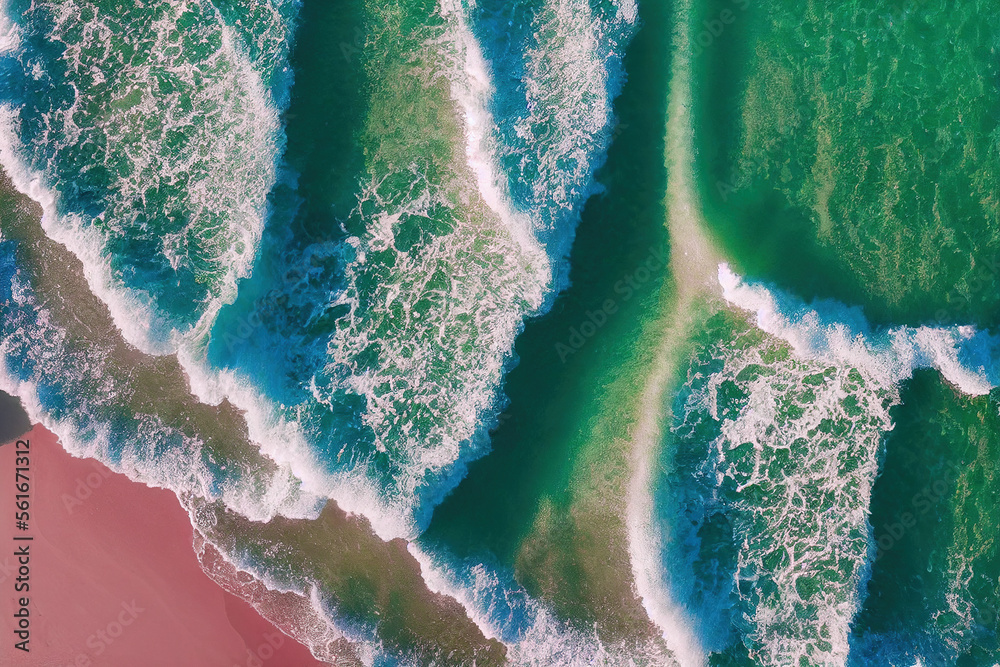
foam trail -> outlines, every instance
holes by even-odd
[[[498,41],[499,36],[510,31],[509,25],[493,25],[503,19],[482,17],[485,8],[472,4],[468,9],[455,0],[443,0],[439,11],[447,19],[458,75],[451,79],[452,98],[463,112],[467,161],[476,178],[479,194],[510,230],[537,273],[539,284],[544,286],[545,308],[566,284],[568,254],[583,202],[597,190],[593,173],[604,162],[613,124],[612,100],[619,94],[625,76],[620,63],[635,26],[637,10],[633,0],[621,0],[599,11],[583,0],[550,1],[538,9],[531,23],[531,33]]]
[[[675,7],[676,29],[673,38],[673,54],[666,133],[667,189],[667,223],[670,234],[671,251],[669,268],[673,284],[664,288],[659,326],[664,333],[660,351],[646,381],[639,410],[639,418],[633,437],[633,470],[629,488],[627,519],[630,558],[637,591],[650,618],[658,627],[666,644],[681,667],[701,667],[707,664],[707,657],[694,612],[684,603],[685,578],[681,567],[665,566],[660,555],[670,553],[674,537],[665,523],[657,521],[654,498],[656,459],[662,446],[665,424],[670,417],[668,398],[675,369],[682,362],[683,348],[695,325],[702,303],[710,301],[714,291],[710,271],[717,263],[718,252],[705,234],[692,174],[693,142],[690,114],[691,96],[690,48],[688,30],[690,3],[682,0]]]
[[[191,139],[220,160],[238,165],[232,174],[217,165],[205,172],[195,150],[156,154],[157,141],[144,153],[122,140],[135,171],[109,187],[104,211],[79,213],[73,195],[47,184],[60,181],[50,167],[38,168],[37,145],[64,152],[88,140],[68,114],[63,114],[65,137],[54,133],[28,146],[18,134],[30,130],[21,115],[31,115],[30,101],[0,103],[0,162],[17,189],[43,206],[42,226],[49,237],[67,247],[81,260],[89,290],[107,305],[117,328],[129,343],[151,354],[176,353],[197,397],[215,406],[228,397],[247,412],[250,435],[288,474],[258,480],[266,487],[256,496],[227,497],[228,506],[260,520],[272,516],[302,479],[321,492],[302,496],[310,499],[301,507],[286,506],[287,516],[314,516],[317,498],[330,496],[330,485],[315,482],[319,468],[295,423],[282,420],[252,385],[208,368],[203,343],[221,305],[235,296],[236,281],[247,272],[256,250],[265,213],[264,199],[272,184],[283,141],[278,122],[278,105],[286,104],[289,82],[283,59],[288,46],[289,11],[296,3],[257,3],[246,17],[226,17],[210,3],[179,6],[153,22],[153,38],[166,43],[176,12],[199,7],[206,12],[201,30],[218,39],[218,50],[199,66],[213,70],[223,81],[221,94],[228,100],[241,92],[245,95],[235,103],[237,125],[215,137],[196,134]],[[213,295],[187,302],[202,303],[193,322],[173,319],[144,288],[129,287],[116,277],[115,265],[123,256],[109,251],[110,234],[99,230],[104,219],[110,229],[130,237],[132,220],[120,203],[179,177],[190,177],[189,188],[175,204],[193,206],[192,222],[162,250],[174,273],[191,263],[195,245],[184,249],[181,236],[188,234],[209,250],[222,246],[224,253],[208,259],[222,267]],[[93,74],[103,63],[91,48],[109,28],[103,23],[90,21],[79,43],[65,37],[80,9],[70,2],[46,29],[46,38],[65,46],[67,60],[81,69],[91,61]],[[206,468],[187,474],[164,461],[160,471],[132,470],[129,476],[148,483],[189,491],[195,489],[184,480],[193,475],[204,497],[216,497],[212,475]],[[117,464],[106,433],[94,441],[78,437],[70,423],[51,419],[40,406],[37,418],[59,434],[70,451],[97,456],[113,467]],[[22,29],[4,13],[4,52],[9,57],[28,58],[19,48]],[[166,100],[144,100],[139,107],[157,106],[164,110],[163,125],[184,127],[184,117],[176,117],[182,105]],[[157,63],[173,77],[208,76],[188,62]],[[165,76],[161,70],[145,65],[121,75],[142,80]],[[198,227],[219,210],[233,212],[232,235],[217,220],[209,219],[205,229]],[[235,157],[242,139],[254,159]],[[352,489],[342,497],[367,498],[366,489]],[[160,440],[175,437],[170,429],[160,428]],[[219,90],[210,86],[195,93],[210,96]],[[247,196],[237,193],[238,204],[227,194],[234,187]],[[100,75],[90,85],[100,90]],[[363,508],[357,503],[347,508],[355,512]],[[199,447],[193,442],[185,446],[194,452]],[[230,175],[234,183],[217,182]],[[212,236],[222,229],[222,241]],[[171,481],[171,471],[181,478]]]
[[[902,329],[887,333],[878,341],[854,339],[868,327],[842,308],[846,324],[814,317],[782,319],[773,294],[744,286],[719,267],[720,257],[705,235],[690,166],[693,162],[690,113],[689,3],[678,4],[667,129],[668,203],[673,289],[661,318],[665,343],[646,385],[634,441],[634,461],[628,511],[629,547],[636,586],[647,612],[663,633],[664,640],[682,665],[706,665],[706,650],[713,641],[711,623],[698,618],[704,611],[688,601],[697,583],[684,553],[688,538],[680,523],[658,520],[653,461],[666,433],[664,423],[687,417],[684,404],[676,417],[668,405],[670,382],[687,355],[683,349],[694,332],[699,308],[715,309],[714,294],[757,313],[760,328],[783,338],[807,358],[839,364],[841,372],[820,405],[804,412],[811,420],[827,408],[852,416],[858,405],[839,404],[840,390],[854,385],[844,365],[856,362],[880,390],[864,398],[882,429],[890,428],[885,403],[894,401],[896,384],[916,367],[937,367],[949,380],[969,393],[984,393],[995,384],[993,341],[964,327],[951,330]],[[837,508],[837,521],[817,510],[818,527],[835,535],[855,556],[855,573],[835,599],[816,602],[830,641],[786,631],[797,626],[790,600],[796,599],[795,575],[823,565],[804,561],[792,564],[775,583],[782,594],[780,605],[755,607],[745,600],[747,621],[736,623],[769,664],[788,664],[808,643],[831,664],[843,664],[848,654],[848,629],[862,597],[867,574],[864,564],[872,533],[866,523],[867,500],[876,471],[881,430],[867,431],[862,452],[838,451],[854,467],[852,497],[859,500],[858,507]],[[755,421],[769,411],[745,412],[742,428],[729,433],[735,445],[746,441],[767,419]],[[752,588],[752,573],[769,570],[761,565],[762,554],[745,548],[735,557]],[[747,536],[756,539],[770,529],[755,528],[752,517],[766,522],[769,517],[741,510],[735,511]],[[764,407],[778,400],[761,386],[753,397]],[[762,432],[755,439],[780,452],[787,443],[774,442]],[[681,494],[683,481],[670,479],[667,492]],[[801,490],[818,481],[805,478],[787,487]],[[664,449],[667,466],[675,465],[672,452]],[[728,439],[720,436],[718,447],[724,452]],[[783,629],[768,640],[767,631]],[[809,426],[803,426],[803,436],[809,437]]]
[[[211,371],[203,361],[192,357],[183,349],[179,354],[188,376],[192,393],[202,402],[215,406],[226,399],[243,412],[250,440],[258,445],[262,454],[288,470],[300,481],[303,489],[313,496],[334,499],[339,507],[347,512],[364,516],[369,520],[376,535],[385,540],[412,535],[412,526],[406,519],[405,510],[382,496],[377,485],[362,475],[330,471],[313,446],[317,438],[299,421],[285,413],[262,393],[251,380],[232,370]]]
[[[227,398],[247,413],[252,436],[270,456],[292,468],[310,491],[334,498],[346,510],[366,515],[381,538],[415,537],[428,522],[432,508],[465,475],[465,464],[488,450],[487,430],[501,407],[500,384],[525,317],[541,311],[554,294],[552,262],[563,259],[547,247],[557,238],[571,240],[581,204],[608,140],[611,97],[620,85],[620,47],[635,15],[617,7],[603,29],[622,32],[611,45],[602,43],[590,22],[566,24],[566,11],[559,6],[560,53],[567,67],[574,54],[586,54],[586,68],[576,78],[607,69],[587,91],[594,101],[559,121],[566,140],[552,144],[545,181],[532,191],[554,211],[542,215],[510,196],[511,179],[499,157],[511,148],[504,145],[491,110],[495,93],[490,70],[504,63],[488,62],[470,27],[475,22],[461,6],[446,3],[440,10],[447,22],[443,32],[412,46],[424,59],[446,58],[447,87],[429,83],[422,95],[435,96],[440,87],[464,118],[453,138],[466,143],[465,163],[410,151],[388,165],[376,162],[360,185],[357,207],[342,224],[347,238],[293,249],[273,263],[304,277],[283,287],[291,307],[309,314],[298,320],[284,314],[250,328],[244,347],[218,356],[219,373],[199,372],[194,361],[185,361],[196,394],[211,403]],[[563,152],[572,152],[580,165],[571,179],[556,184],[554,164]],[[373,84],[381,95],[401,95],[394,87],[415,72],[403,67],[399,74]],[[310,343],[301,332],[335,316],[339,322]],[[305,380],[298,386],[274,387],[274,378],[288,376],[290,367]],[[574,87],[557,77],[532,84],[539,96],[554,86]],[[399,49],[397,35],[384,45],[376,35],[368,50]],[[297,345],[286,361],[274,353],[292,339]],[[442,170],[452,175],[440,184],[424,174]],[[219,326],[212,338],[218,344],[231,333]],[[254,389],[268,383],[267,396],[255,396]],[[372,151],[393,150],[385,148],[375,136]],[[261,363],[274,368],[261,373]]]
[[[548,283],[551,261],[532,231],[532,224],[528,215],[513,208],[505,190],[505,177],[497,168],[495,158],[496,144],[491,132],[494,121],[489,109],[494,90],[489,67],[484,58],[479,44],[468,25],[468,18],[460,0],[441,0],[440,13],[449,21],[452,43],[458,59],[461,75],[453,78],[451,84],[452,96],[462,110],[465,123],[467,163],[475,176],[480,194],[489,207],[505,224],[530,263],[535,266],[537,284],[544,285]],[[536,307],[541,304],[542,293],[538,292],[530,301]]]
[[[283,17],[271,18],[281,4],[266,3],[259,24],[268,26],[274,42],[263,55],[241,26],[208,3],[188,3],[204,13],[219,41],[218,64],[228,87],[244,93],[241,110],[247,111],[250,154],[269,158],[260,164],[232,155],[231,128],[199,141],[229,164],[250,164],[250,171],[231,174],[233,182],[247,185],[233,201],[211,199],[211,193],[229,193],[232,184],[215,182],[215,170],[188,183],[183,200],[202,212],[235,210],[232,226],[210,224],[204,233],[195,225],[161,234],[168,273],[182,278],[200,249],[208,251],[207,272],[191,285],[214,285],[211,292],[185,301],[203,304],[198,313],[170,312],[168,297],[122,281],[118,265],[130,261],[126,253],[109,252],[110,237],[132,239],[136,224],[118,204],[144,193],[146,175],[199,173],[199,165],[172,158],[168,166],[154,150],[127,154],[137,173],[114,185],[103,213],[77,212],[69,195],[47,185],[55,176],[38,167],[21,136],[33,128],[12,105],[8,105],[0,158],[19,188],[43,204],[45,232],[81,257],[90,289],[106,303],[127,341],[152,354],[176,352],[197,397],[214,406],[227,399],[246,413],[250,435],[265,454],[293,472],[310,494],[335,498],[344,509],[368,516],[381,537],[413,536],[427,523],[430,510],[464,475],[464,463],[486,451],[486,424],[499,407],[499,382],[525,315],[540,311],[553,296],[553,262],[561,262],[608,139],[611,99],[620,85],[618,52],[635,19],[634,5],[624,2],[601,30],[622,32],[606,46],[589,20],[587,2],[571,12],[559,2],[546,9],[545,27],[558,27],[551,61],[545,44],[528,55],[533,64],[531,87],[537,109],[552,107],[544,98],[582,89],[587,94],[569,106],[584,109],[583,115],[557,118],[562,138],[536,158],[548,165],[534,189],[535,200],[551,210],[540,218],[534,205],[516,206],[498,155],[506,149],[493,129],[491,68],[470,29],[466,11],[455,3],[441,6],[456,67],[449,77],[452,96],[464,115],[467,165],[480,195],[519,250],[512,251],[476,218],[458,223],[463,229],[416,252],[398,252],[392,276],[378,275],[372,257],[398,246],[394,235],[407,218],[442,217],[449,200],[440,186],[415,173],[411,193],[385,192],[381,185],[389,174],[376,173],[358,195],[360,216],[376,208],[364,234],[348,238],[340,248],[311,254],[341,255],[347,287],[312,295],[313,310],[349,309],[345,322],[327,342],[325,363],[317,363],[305,395],[266,396],[259,378],[236,367],[213,367],[206,356],[206,341],[230,332],[213,328],[221,307],[234,299],[236,281],[247,273],[261,236],[265,196],[275,181],[275,162],[284,144],[276,114],[286,95],[274,80],[285,50]],[[371,434],[371,442],[332,442],[320,424],[330,421],[326,411],[348,411],[338,404],[344,394],[364,397],[367,404],[359,429]],[[74,12],[68,11],[45,33],[53,42],[61,39],[78,69],[95,58],[88,50],[100,35],[88,33],[82,46],[68,40]],[[399,331],[386,332],[382,312],[370,316],[370,302],[408,313]],[[56,144],[69,151],[87,140],[89,129],[73,127],[68,119]],[[568,180],[552,166],[569,152],[579,166]],[[379,342],[385,353],[374,368],[359,362]],[[447,338],[470,342],[485,355],[449,348]],[[351,450],[345,465],[331,465],[327,452]],[[392,468],[375,470],[374,459],[392,450]],[[154,26],[162,42],[174,18],[171,13]],[[274,375],[309,376],[308,369],[274,368]],[[446,379],[431,376],[430,371],[446,362],[454,368]],[[519,125],[525,132],[544,120],[538,111]],[[91,82],[78,71],[73,82],[85,95]],[[544,76],[553,62],[573,78]],[[585,56],[586,70],[568,70],[577,55]],[[219,248],[241,248],[239,256],[211,254]],[[435,285],[442,273],[454,276],[450,286]],[[469,270],[471,256],[486,270]],[[192,235],[205,246],[184,246]],[[217,229],[234,233],[219,243]],[[368,293],[370,278],[380,284]],[[299,330],[288,336],[301,343]]]
[[[804,645],[825,664],[846,665],[850,655],[849,626],[864,598],[874,544],[867,513],[884,433],[893,427],[888,409],[899,402],[899,388],[918,369],[936,369],[956,390],[969,395],[985,395],[998,385],[999,339],[968,326],[871,328],[860,310],[831,301],[805,302],[781,291],[745,282],[723,262],[717,272],[724,300],[738,310],[749,312],[756,328],[788,346],[793,360],[752,347],[724,354],[725,370],[688,374],[693,378],[711,376],[701,389],[691,381],[680,432],[702,433],[700,423],[721,423],[721,429],[711,446],[719,460],[708,465],[720,476],[707,487],[714,488],[737,530],[747,533],[736,558],[738,576],[752,581],[764,576],[776,590],[772,599],[753,600],[740,591],[750,621],[743,633],[759,645],[766,664],[782,664],[790,656],[803,655]],[[822,638],[798,618],[799,598],[815,606]],[[838,556],[854,563],[849,577],[822,574]],[[726,495],[727,483],[750,491],[754,500],[742,503]],[[757,460],[754,470],[746,469],[742,443],[754,443]],[[789,533],[780,540],[801,548],[778,556],[769,540]],[[824,584],[822,597],[810,592],[811,582],[828,580],[847,585]],[[810,535],[819,530],[823,543],[812,544]],[[789,498],[772,508],[770,498],[776,496]],[[750,395],[744,408],[732,397]],[[791,473],[785,466],[786,456],[796,463]],[[714,496],[708,489],[702,491],[705,498]],[[795,510],[806,515],[789,517]],[[841,490],[830,496],[832,486]]]
[[[1000,339],[970,326],[936,327],[900,327],[874,332],[858,308],[849,308],[833,301],[820,301],[808,306],[797,298],[770,290],[763,285],[746,283],[724,263],[719,266],[719,283],[726,301],[737,308],[754,313],[758,328],[787,342],[799,357],[844,366],[854,367],[883,386],[894,386],[911,377],[915,369],[936,368],[945,379],[963,393],[971,395],[985,395],[1000,383]]]
[[[452,597],[462,604],[473,621],[487,637],[499,639],[506,645],[508,662],[519,667],[581,667],[595,664],[628,666],[664,663],[664,656],[656,654],[654,649],[606,646],[598,636],[596,630],[587,632],[561,621],[540,602],[531,598],[511,577],[484,563],[452,563],[445,557],[427,552],[417,543],[410,543],[407,548],[420,564],[423,578],[431,591]]]
[[[864,597],[869,571],[870,533],[868,510],[885,432],[893,427],[889,411],[900,400],[896,387],[879,385],[854,368],[797,357],[782,340],[762,333],[734,313],[725,311],[710,318],[696,342],[684,383],[675,400],[671,441],[676,468],[670,473],[668,501],[677,535],[675,550],[688,560],[686,569],[696,576],[688,596],[699,603],[707,622],[734,625],[755,658],[763,665],[796,664],[806,656],[813,665],[844,665],[849,653],[849,627]],[[733,640],[724,633],[717,640],[721,649]]]
[[[225,590],[245,600],[287,635],[306,645],[317,659],[335,666],[346,659],[351,664],[373,665],[382,656],[380,647],[366,638],[338,626],[321,599],[316,585],[308,585],[302,590],[288,587],[261,573],[242,567],[198,530],[195,514],[189,506],[188,510],[194,526],[194,549],[204,571]]]
[[[137,384],[149,379],[141,374],[122,373],[118,364],[121,344],[110,338],[99,348],[92,340],[80,338],[58,324],[56,316],[41,302],[15,260],[16,243],[0,238],[0,295],[3,301],[3,319],[0,324],[0,386],[9,393],[20,397],[31,418],[55,433],[65,449],[76,456],[96,458],[137,481],[150,485],[222,500],[228,507],[262,521],[279,513],[303,518],[315,516],[321,499],[304,492],[286,467],[261,465],[262,461],[218,461],[218,453],[197,435],[186,430],[184,423],[168,422],[155,413],[129,403],[148,389]],[[78,323],[89,332],[88,324]]]

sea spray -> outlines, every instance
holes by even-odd
[[[596,628],[584,628],[558,616],[541,601],[534,599],[506,572],[494,564],[479,562],[462,562],[443,554],[426,551],[417,543],[411,543],[408,550],[420,563],[424,579],[432,591],[450,596],[459,601],[486,636],[502,639],[507,648],[509,664],[527,667],[561,666],[572,667],[596,664],[622,666],[673,664],[663,655],[653,645],[615,645],[602,641]]]
[[[373,665],[378,658],[385,658],[376,642],[371,641],[370,633],[363,635],[348,623],[346,628],[337,627],[330,606],[323,603],[321,594],[315,584],[280,581],[273,573],[256,571],[252,563],[241,564],[206,537],[198,528],[199,514],[196,507],[189,505],[187,509],[195,527],[193,546],[203,571],[224,589],[250,603],[263,616],[288,635],[307,646],[317,659],[335,665],[340,661],[350,664]]]
[[[834,301],[820,301],[807,305],[794,297],[759,285],[747,284],[725,264],[719,264],[719,279],[724,299],[735,307],[753,313],[758,328],[787,342],[800,358],[855,367],[866,377],[885,386],[895,385],[907,379],[919,368],[935,368],[963,394],[984,395],[1000,383],[1000,338],[970,326],[922,327],[899,327],[876,331],[866,322],[860,309],[846,307]]]
[[[160,416],[156,408],[173,405],[175,389],[159,391],[160,405],[151,406],[146,373],[122,374],[122,343],[106,338],[101,346],[86,336],[94,331],[78,320],[81,331],[69,331],[59,323],[66,313],[55,313],[38,298],[26,272],[16,265],[18,242],[2,240],[4,282],[2,336],[0,363],[4,391],[20,397],[33,419],[59,435],[62,446],[75,455],[97,458],[118,471],[146,484],[218,499],[260,520],[279,512],[298,517],[315,516],[321,499],[302,492],[298,481],[287,470],[243,455],[235,441],[226,446],[190,429],[191,415],[186,420],[175,415]]]
[[[797,359],[784,343],[754,329],[727,312],[712,317],[696,340],[685,382],[674,401],[670,441],[674,468],[661,499],[665,519],[675,526],[674,552],[685,556],[692,581],[686,598],[706,624],[717,629],[712,641],[720,651],[732,640],[725,629],[732,626],[755,659],[766,665],[800,664],[844,665],[849,652],[849,628],[863,597],[868,574],[869,534],[867,510],[880,458],[883,433],[892,427],[888,409],[899,400],[896,388],[875,383],[853,368]]]
[[[917,368],[935,368],[956,388],[970,395],[985,395],[996,383],[997,340],[970,327],[873,328],[857,310],[830,301],[807,304],[783,292],[744,282],[723,263],[717,272],[724,299],[739,311],[750,311],[757,329],[748,330],[729,315],[717,315],[697,340],[685,383],[674,402],[670,440],[675,471],[662,492],[663,522],[683,528],[674,534],[674,553],[686,554],[693,585],[685,592],[690,605],[709,624],[724,623],[727,613],[752,655],[768,664],[782,664],[806,655],[816,664],[844,665],[850,652],[849,628],[865,597],[872,537],[867,518],[872,486],[881,460],[883,435],[894,427],[888,409],[899,402],[899,387]]]
[[[253,436],[272,455],[292,466],[310,490],[336,498],[343,508],[366,514],[382,537],[414,536],[426,525],[432,508],[464,476],[465,464],[486,452],[486,430],[503,404],[498,385],[525,317],[540,311],[555,292],[551,265],[564,261],[564,251],[546,253],[554,238],[569,239],[606,143],[611,122],[610,100],[620,85],[620,53],[595,43],[593,30],[618,31],[614,48],[622,48],[631,27],[628,11],[618,8],[599,26],[561,25],[556,40],[582,39],[588,70],[607,69],[578,117],[570,114],[555,124],[569,143],[547,147],[546,161],[571,152],[580,163],[569,200],[566,183],[536,188],[535,203],[517,203],[501,156],[511,149],[494,130],[492,72],[515,65],[481,49],[471,29],[476,13],[446,4],[440,11],[441,26],[421,16],[412,32],[378,20],[389,8],[368,9],[372,28],[358,57],[375,100],[361,130],[369,161],[355,186],[356,207],[331,223],[327,238],[301,238],[290,228],[269,238],[260,271],[282,270],[274,312],[259,312],[244,301],[224,314],[214,332],[209,357],[222,371],[196,374],[197,393],[212,402],[225,396],[247,412]],[[408,110],[407,126],[428,128],[401,143],[396,135],[399,119],[384,119],[382,108]],[[558,216],[535,212],[545,192],[557,202]],[[533,84],[537,91],[568,84],[557,79]],[[287,358],[273,352],[289,340],[297,341]],[[253,397],[253,387],[266,388],[261,398]],[[557,175],[547,167],[544,178]]]
[[[25,6],[11,2],[7,12],[15,13],[19,48],[6,53],[3,68],[23,84],[5,88],[3,163],[21,190],[34,196],[45,208],[46,232],[74,251],[84,261],[90,286],[110,307],[115,321],[131,343],[147,351],[161,353],[177,349],[183,339],[204,337],[219,307],[234,297],[238,278],[248,275],[257,247],[282,136],[274,94],[284,98],[288,77],[281,64],[288,42],[295,2],[268,6],[242,15],[232,6],[228,17],[259,31],[254,45],[246,45],[213,4],[194,2],[137,7],[121,16],[108,16],[99,8],[86,2],[54,2]],[[251,62],[249,50],[264,60]]]

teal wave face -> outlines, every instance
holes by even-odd
[[[171,488],[183,498],[199,538],[253,580],[298,595],[301,639],[330,657],[347,642],[369,664],[662,665],[987,665],[998,660],[997,446],[1000,345],[987,329],[996,323],[997,66],[992,6],[845,2],[829,7],[725,0],[637,7],[625,0],[156,1],[10,0],[0,42],[0,159],[14,184],[46,209],[40,228],[12,192],[0,191],[0,389],[13,392],[77,454],[98,457],[142,482]],[[467,466],[498,448],[466,478]]]
[[[58,236],[87,258],[98,289],[124,292],[135,320],[135,340],[148,346],[162,345],[174,331],[186,332],[235,296],[236,280],[249,272],[259,239],[282,138],[277,105],[285,95],[289,77],[286,55],[296,3],[254,3],[250,9],[228,3],[220,8],[208,3],[144,3],[124,5],[82,2],[12,3],[21,49],[8,57],[6,68],[17,83],[7,88],[4,103],[11,109],[12,149],[55,198],[49,224]]]

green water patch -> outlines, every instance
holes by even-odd
[[[366,80],[362,67],[369,33],[363,0],[348,2],[303,2],[295,42],[290,59],[295,78],[291,100],[285,116],[287,140],[286,161],[299,174],[296,190],[302,201],[296,232],[310,238],[325,238],[338,233],[336,219],[346,217],[356,204],[356,187],[364,167],[363,154],[358,143],[367,107],[365,94]]]
[[[632,610],[623,612],[632,596],[622,520],[628,465],[620,452],[605,460],[595,450],[620,446],[607,435],[591,440],[602,427],[622,436],[633,417],[625,408],[628,399],[640,394],[645,369],[634,357],[645,319],[655,311],[669,253],[664,223],[664,145],[662,138],[666,109],[669,51],[663,35],[669,33],[669,7],[642,6],[643,24],[624,60],[630,78],[616,104],[619,121],[606,164],[597,177],[607,190],[587,202],[572,250],[571,287],[559,296],[548,315],[529,322],[515,345],[519,364],[507,376],[504,389],[510,401],[492,435],[492,454],[470,465],[467,477],[437,509],[424,539],[443,545],[459,556],[478,556],[487,551],[504,566],[516,568],[518,579],[532,591],[552,601],[567,616],[588,622],[600,617],[612,634],[627,634],[636,628]],[[594,512],[578,501],[581,489],[589,496],[610,491],[618,516]],[[635,377],[631,397],[609,394],[608,387],[626,377]],[[586,474],[578,469],[586,458]]]
[[[736,264],[750,275],[773,281],[807,298],[830,297],[864,306],[869,317],[884,324],[971,323],[986,327],[998,324],[997,256],[1000,251],[995,194],[1000,176],[996,42],[996,8],[980,1],[957,8],[942,1],[917,4],[840,2],[833,6],[785,3],[749,6],[696,59],[696,142],[699,148],[699,184],[707,218]],[[708,18],[720,16],[719,1],[706,10]]]
[[[891,645],[885,637],[903,635],[911,645],[922,647],[930,664],[987,665],[1000,658],[998,614],[1000,610],[1000,552],[996,543],[1000,528],[995,502],[1000,495],[1000,446],[995,435],[1000,429],[997,394],[979,397],[960,396],[933,371],[921,371],[909,382],[894,413],[896,428],[888,435],[882,472],[872,492],[871,519],[876,547],[867,599],[854,627],[855,641],[863,650],[892,658]]]
[[[709,663],[710,667],[756,667],[757,663],[750,657],[749,650],[741,643],[735,643],[724,651],[713,653],[709,656]]]
[[[373,3],[356,0],[345,3],[304,2],[290,60],[296,76],[290,104],[285,115],[288,142],[285,161],[296,171],[295,191],[301,203],[294,232],[308,241],[342,237],[341,223],[370,211],[358,209],[359,190],[366,180],[390,177],[385,190],[409,191],[413,175],[406,166],[414,161],[427,170],[421,176],[429,182],[441,181],[440,166],[449,164],[461,136],[448,91],[447,65],[436,51],[422,46],[426,39],[439,38],[443,26],[432,2]]]

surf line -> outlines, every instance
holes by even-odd
[[[665,527],[654,523],[653,474],[665,427],[671,416],[666,400],[692,329],[706,308],[721,305],[721,294],[716,277],[720,254],[705,231],[692,173],[693,153],[693,132],[691,118],[691,83],[690,0],[680,0],[675,9],[673,44],[674,60],[668,94],[665,152],[667,179],[665,206],[670,243],[669,278],[661,289],[661,309],[656,328],[660,333],[655,361],[646,378],[632,435],[632,477],[629,487],[626,520],[631,563],[636,589],[650,618],[659,628],[666,646],[680,667],[704,667],[707,663],[705,649],[696,633],[694,616],[672,592],[679,587],[662,563],[663,546],[670,540]]]

